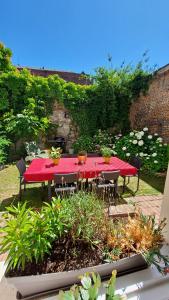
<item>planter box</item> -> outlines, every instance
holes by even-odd
[[[65,272],[51,273],[47,274],[27,276],[13,277],[6,277],[7,282],[15,286],[18,291],[17,296],[18,299],[23,299],[29,296],[36,296],[37,294],[41,294],[48,291],[60,289],[67,287],[79,282],[79,276],[84,274],[86,272],[92,272],[99,273],[102,278],[105,278],[111,275],[113,269],[116,269],[118,273],[118,276],[126,274],[146,268],[147,264],[144,259],[142,255],[133,255],[133,256],[119,260],[118,262],[108,263],[96,266],[84,268],[82,269]]]

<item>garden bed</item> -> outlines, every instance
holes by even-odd
[[[17,290],[17,299],[23,299],[28,297],[39,296],[45,292],[59,291],[59,289],[63,289],[67,288],[76,283],[80,283],[80,276],[84,275],[87,272],[94,272],[100,275],[102,279],[108,279],[111,275],[113,270],[116,270],[118,276],[124,275],[133,272],[147,268],[147,264],[142,255],[137,255],[137,254],[119,260],[115,262],[102,264],[94,265],[94,260],[97,261],[97,258],[93,259],[88,259],[88,253],[80,258],[80,262],[76,268],[74,264],[74,270],[67,271],[63,271],[45,274],[43,272],[41,275],[21,276],[7,277],[7,283],[14,285]],[[79,269],[80,265],[87,266]],[[29,271],[31,274],[31,266],[29,266]],[[72,267],[70,263],[67,268]],[[84,262],[82,261],[85,256]],[[75,262],[73,260],[73,265]]]
[[[9,284],[13,284],[18,289],[20,298],[34,294],[41,293],[53,289],[58,289],[79,282],[79,276],[87,272],[97,272],[103,277],[111,275],[112,270],[116,269],[119,275],[129,273],[147,267],[146,261],[154,262],[154,255],[161,257],[159,252],[161,244],[163,241],[162,230],[165,225],[163,220],[157,227],[154,221],[153,217],[147,217],[137,212],[133,219],[128,216],[128,220],[111,220],[105,212],[103,203],[92,193],[79,192],[66,199],[53,199],[51,203],[46,203],[41,210],[36,211],[32,209],[26,208],[26,204],[19,204],[8,208],[9,214],[3,214],[6,219],[6,224],[3,229],[3,234],[0,253],[4,253],[8,252],[6,277]]]

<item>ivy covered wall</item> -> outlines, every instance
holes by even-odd
[[[14,144],[21,137],[27,140],[35,139],[40,133],[44,134],[48,134],[52,126],[50,119],[55,101],[64,105],[69,112],[73,120],[79,129],[79,134],[93,136],[95,132],[99,129],[105,130],[109,129],[113,132],[127,132],[130,126],[129,121],[129,111],[131,103],[137,98],[140,92],[145,93],[148,87],[152,76],[150,72],[144,70],[141,62],[136,67],[124,66],[119,69],[112,69],[98,68],[92,79],[93,84],[89,86],[75,84],[71,82],[67,82],[55,75],[45,78],[31,75],[29,71],[25,69],[19,72],[11,63],[11,51],[0,43],[0,135],[6,135]]]

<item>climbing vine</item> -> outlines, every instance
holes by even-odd
[[[50,76],[46,78],[31,75],[29,71],[25,69],[19,71],[12,65],[11,61],[12,51],[0,43],[0,119],[1,123],[0,128],[0,135],[4,134],[13,141],[13,139],[23,137],[23,130],[20,128],[24,128],[24,134],[28,139],[38,135],[38,131],[46,131],[49,125],[49,116],[52,112],[54,101],[58,101],[64,104],[69,111],[73,119],[78,126],[80,134],[92,137],[98,129],[105,130],[109,129],[113,132],[121,131],[126,132],[129,128],[129,120],[128,116],[131,103],[137,98],[141,91],[143,94],[147,89],[152,76],[150,71],[145,71],[140,63],[136,67],[124,66],[119,69],[112,69],[108,70],[104,68],[98,68],[91,79],[92,85],[80,85],[70,82],[66,82],[57,75]]]

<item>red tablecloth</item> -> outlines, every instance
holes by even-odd
[[[137,169],[126,162],[123,161],[116,157],[111,158],[110,164],[105,164],[102,157],[89,157],[84,165],[78,165],[78,161],[77,158],[61,158],[58,166],[54,165],[51,159],[34,159],[24,174],[24,179],[27,181],[48,181],[53,180],[54,174],[58,173],[62,173],[64,174],[74,172],[79,172],[80,176],[84,178],[92,178],[96,177],[103,171],[111,171],[120,170],[120,175],[136,175]]]

